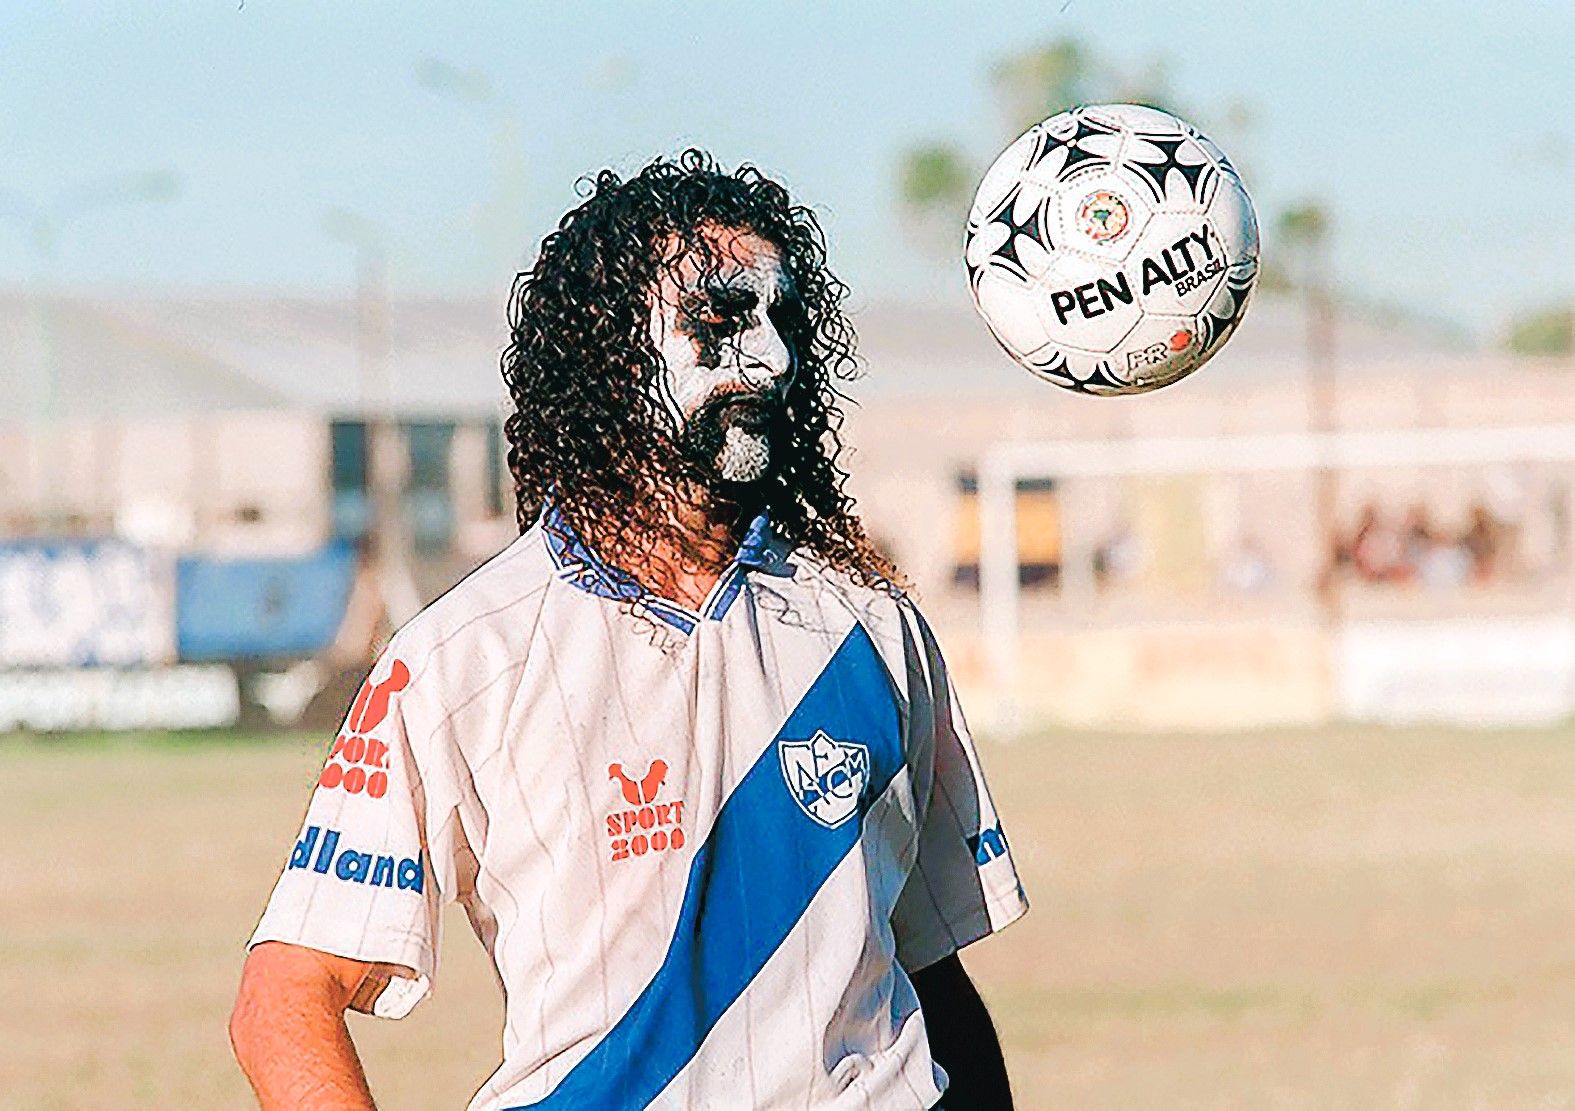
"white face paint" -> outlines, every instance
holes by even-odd
[[[683,437],[701,410],[729,395],[757,395],[778,386],[792,370],[790,354],[769,313],[788,288],[777,249],[756,235],[741,232],[716,245],[723,257],[716,275],[675,273],[664,277],[653,303],[649,330],[665,365],[658,384],[659,395]],[[732,409],[721,409],[721,439],[713,462],[719,475],[728,481],[744,483],[762,479],[770,465],[770,443],[757,421],[735,417]]]

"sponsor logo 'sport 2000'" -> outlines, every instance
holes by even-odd
[[[621,861],[645,856],[649,853],[682,850],[686,843],[686,836],[682,827],[685,803],[682,799],[657,800],[670,768],[665,760],[654,759],[644,774],[639,777],[622,763],[612,763],[607,771],[609,780],[617,783],[626,807],[606,815],[606,828],[612,861]]]

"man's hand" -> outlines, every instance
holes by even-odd
[[[374,1111],[374,1104],[344,1019],[346,1009],[367,1011],[395,970],[284,943],[268,942],[257,946],[248,954],[228,1031],[235,1054],[264,1111]]]
[[[1011,1111],[1012,1103],[1009,1083],[1000,1046],[987,1010],[956,954],[912,974],[912,981],[919,1000],[929,1037],[932,1057],[946,1072],[950,1081],[940,1105],[946,1111]]]

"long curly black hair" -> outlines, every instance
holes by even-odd
[[[858,375],[854,334],[842,308],[848,289],[827,270],[825,240],[813,212],[792,203],[785,188],[749,165],[724,173],[709,155],[691,148],[673,160],[657,158],[627,180],[606,169],[587,182],[589,195],[544,239],[538,260],[515,283],[509,305],[511,339],[502,357],[502,372],[515,407],[504,427],[521,531],[535,524],[549,498],[566,525],[610,564],[647,569],[673,551],[688,567],[710,564],[674,514],[679,492],[710,481],[680,447],[678,424],[659,398],[662,359],[651,336],[652,297],[661,273],[678,257],[699,257],[715,267],[710,230],[751,231],[777,248],[791,292],[770,315],[793,360],[782,394],[768,475],[750,487],[740,513],[766,511],[776,533],[863,584],[894,590],[899,576],[860,526],[841,466],[842,383]]]

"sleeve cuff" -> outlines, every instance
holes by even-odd
[[[932,935],[920,944],[902,946],[899,955],[902,966],[910,974],[936,963],[1005,928],[1025,915],[1030,907],[1020,884],[1015,884],[1008,891],[986,897],[984,902],[971,908],[968,914],[948,923],[949,932]]]
[[[430,948],[422,939],[411,937],[402,942],[387,937],[381,945],[368,942],[353,946],[320,939],[307,939],[269,928],[264,921],[246,943],[247,951],[264,942],[280,942],[367,963],[394,965],[414,970],[414,977],[394,975],[374,1002],[370,1013],[375,1017],[395,1020],[405,1018],[430,992],[434,959]]]

